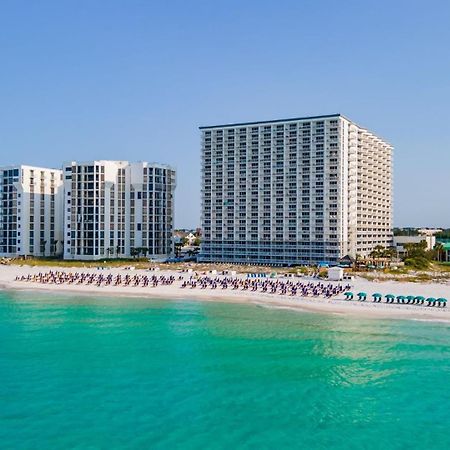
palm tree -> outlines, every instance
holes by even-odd
[[[51,254],[52,252],[53,256],[55,256],[57,252],[57,245],[59,241],[53,239],[51,242]]]
[[[444,251],[444,246],[443,244],[438,242],[438,243],[435,244],[434,249],[436,251],[437,259],[440,262],[442,258],[442,255]]]

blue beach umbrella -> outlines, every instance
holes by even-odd
[[[380,301],[382,297],[382,294],[378,293],[374,293],[373,295],[372,293],[373,300],[376,301]]]
[[[425,297],[421,296],[416,296],[414,300],[419,304],[423,304],[423,303],[425,299]]]

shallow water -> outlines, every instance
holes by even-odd
[[[5,449],[26,448],[53,449],[57,448],[230,449],[320,448],[365,449],[449,448],[450,388],[450,328],[449,324],[350,318],[261,308],[254,306],[176,300],[170,301],[43,294],[0,292],[0,447]]]

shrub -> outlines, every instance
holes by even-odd
[[[405,266],[418,270],[424,270],[430,267],[430,261],[426,258],[421,256],[417,256],[419,257],[409,258],[405,259]]]

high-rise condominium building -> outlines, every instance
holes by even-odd
[[[63,249],[62,236],[63,232],[62,217],[62,170],[34,167],[21,165],[0,168],[0,196],[1,200],[0,219],[0,256],[14,257],[19,256],[55,256],[62,253]]]
[[[202,261],[215,261],[272,264],[305,264],[336,261],[343,256],[367,255],[376,245],[391,246],[392,212],[392,146],[378,137],[339,114],[258,122],[201,127],[202,137],[202,219],[203,237],[201,255]]]
[[[96,259],[139,255],[157,258],[166,257],[172,253],[172,241],[174,208],[175,171],[167,166],[143,162],[133,163],[126,161],[93,161],[89,162],[71,162],[64,165],[64,230],[65,238],[64,259]]]

